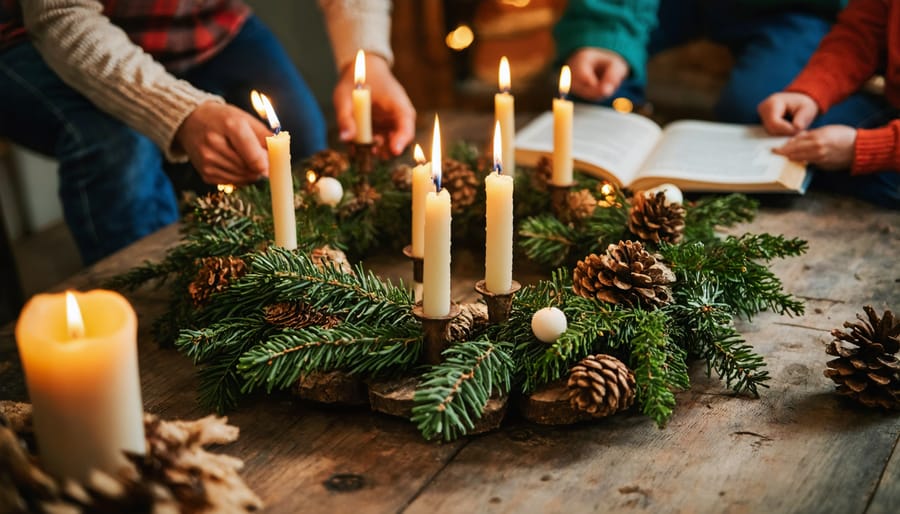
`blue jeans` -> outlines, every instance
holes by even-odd
[[[59,160],[59,192],[65,218],[85,264],[90,264],[174,221],[179,217],[173,186],[164,171],[162,153],[149,139],[101,110],[58,78],[28,41],[0,53],[0,134],[25,147]],[[257,18],[251,18],[232,42],[215,57],[180,76],[198,87],[222,95],[228,100],[248,109],[249,90],[255,88],[270,95],[276,103],[283,126],[292,130],[292,154],[299,159],[325,147],[325,123],[315,99],[273,34]]]

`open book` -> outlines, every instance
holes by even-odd
[[[768,136],[762,127],[697,121],[679,121],[668,124],[664,130],[646,117],[592,105],[576,104],[574,109],[572,150],[575,168],[632,190],[648,189],[663,183],[672,183],[687,191],[770,192],[789,192],[804,193],[811,177],[802,164],[772,153],[771,149],[784,143],[786,138]],[[517,134],[516,142],[516,163],[534,166],[542,155],[550,156],[553,151],[553,113],[548,111],[539,116]]]

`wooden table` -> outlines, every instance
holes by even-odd
[[[678,406],[668,427],[660,430],[648,419],[636,414],[562,428],[548,428],[509,418],[500,431],[447,444],[425,443],[412,424],[362,409],[331,408],[302,402],[286,395],[250,398],[229,419],[241,428],[241,439],[223,450],[246,460],[245,478],[273,513],[330,512],[599,512],[780,512],[897,514],[900,510],[900,416],[856,408],[833,393],[833,385],[823,374],[829,332],[871,303],[878,311],[900,308],[900,213],[878,210],[856,201],[813,192],[785,207],[764,207],[756,221],[733,231],[776,232],[810,241],[807,255],[774,264],[788,291],[806,301],[806,315],[795,319],[765,313],[739,326],[744,335],[767,359],[772,381],[759,400],[733,396],[717,379],[707,379],[700,363],[692,369],[693,389],[677,394]],[[151,322],[164,310],[167,299],[162,293],[148,289],[129,295],[140,319],[140,367],[146,410],[167,418],[205,416],[197,404],[195,372],[189,360],[174,350],[160,350],[148,335]],[[147,259],[158,259],[179,240],[176,227],[166,228],[59,285],[89,289]],[[0,334],[0,399],[27,399],[9,325]],[[457,300],[473,300],[472,285],[481,268],[471,255],[454,255],[454,293]],[[410,279],[409,265],[396,256],[379,256],[368,264],[385,275]],[[489,119],[481,117],[456,126],[457,134],[489,134]],[[446,133],[453,133],[454,122],[443,120]]]

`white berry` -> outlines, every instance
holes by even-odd
[[[533,315],[531,324],[534,335],[541,341],[547,343],[551,343],[557,340],[562,333],[567,329],[567,320],[565,314],[559,309],[555,307],[547,307],[539,310]]]
[[[654,196],[660,191],[664,192],[666,203],[673,204],[683,204],[683,195],[681,190],[676,185],[669,183],[665,183],[648,190],[646,192],[648,196]]]
[[[340,202],[343,196],[343,188],[340,182],[336,179],[332,177],[321,177],[315,184],[318,202],[322,204],[334,207]]]

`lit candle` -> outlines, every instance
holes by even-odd
[[[502,173],[501,123],[496,121],[493,147],[494,157],[494,171],[485,178],[486,196],[486,239],[485,288],[492,293],[503,294],[510,291],[512,280],[513,238],[513,177]]]
[[[515,119],[514,98],[510,91],[511,87],[510,69],[507,57],[503,56],[500,61],[499,72],[499,92],[495,94],[495,121],[499,122],[502,135],[502,160],[505,175],[515,176],[514,140],[515,134]]]
[[[573,110],[573,103],[567,99],[571,83],[571,72],[569,66],[562,66],[559,83],[559,97],[554,99],[552,108],[554,121],[554,148],[553,155],[552,184],[559,186],[569,186],[573,181],[572,138]]]
[[[297,249],[297,236],[295,216],[293,184],[291,168],[290,147],[290,136],[289,132],[281,130],[280,123],[269,99],[263,94],[259,94],[254,91],[251,95],[251,99],[258,113],[263,117],[267,119],[275,135],[266,137],[269,159],[269,177],[276,245],[289,250]]]
[[[413,257],[424,258],[425,238],[425,205],[427,193],[435,191],[435,185],[432,175],[432,168],[430,163],[426,163],[424,153],[421,147],[416,143],[414,151],[414,156],[417,163],[412,172],[412,225],[411,248]]]
[[[425,243],[423,265],[423,311],[427,317],[444,317],[450,313],[450,290],[451,200],[449,192],[441,187],[441,155],[439,122],[436,115],[435,120],[432,151],[432,172],[434,176],[437,192],[428,192],[426,196],[424,229],[425,233]]]
[[[85,481],[93,468],[114,475],[126,462],[123,451],[144,454],[146,445],[143,426],[143,413],[138,368],[136,315],[128,301],[115,291],[95,290],[85,293],[38,294],[24,306],[16,326],[16,340],[33,409],[34,427],[43,467],[56,476]]]
[[[354,69],[354,79],[355,87],[352,93],[352,110],[356,128],[356,135],[354,141],[357,143],[367,144],[372,143],[371,98],[371,93],[365,82],[366,80],[365,55],[364,50],[359,50],[356,57]]]

